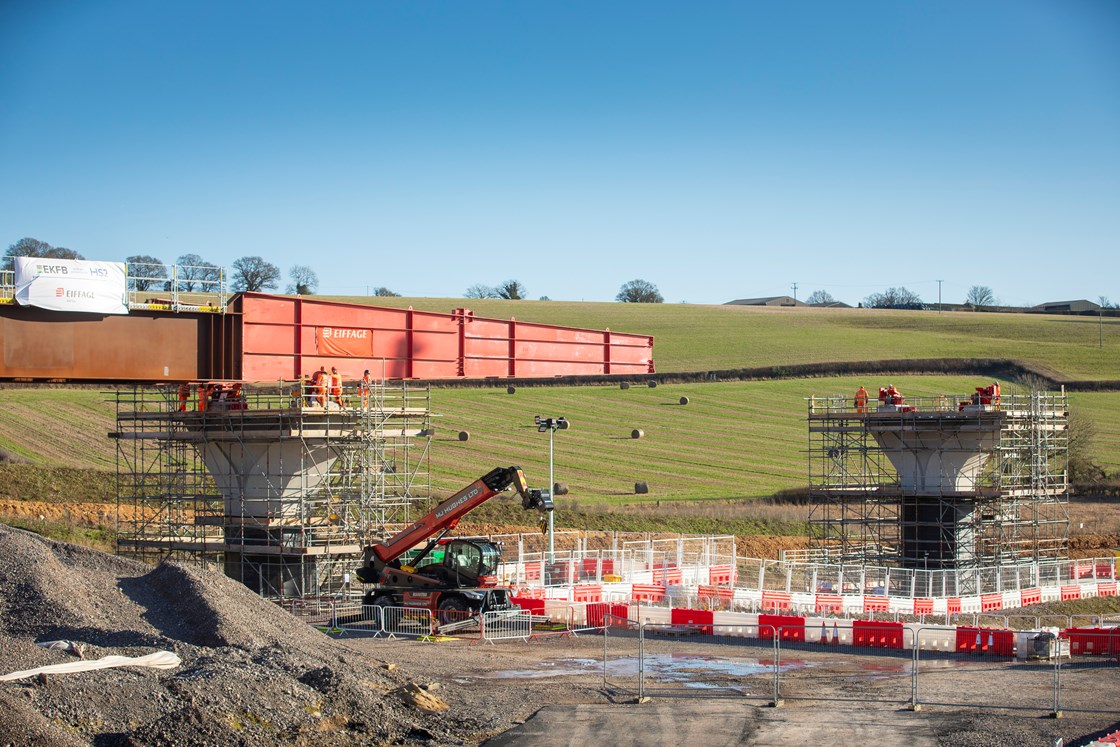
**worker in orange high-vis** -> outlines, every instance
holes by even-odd
[[[178,410],[180,412],[185,412],[187,408],[187,404],[190,397],[191,388],[189,383],[185,382],[179,385],[178,392],[179,405]]]
[[[197,385],[197,409],[201,412],[206,410],[209,397],[209,386],[203,382]]]
[[[368,369],[363,371],[363,375],[359,383],[359,387],[362,407],[364,409],[368,409],[372,382],[371,379],[370,372]]]
[[[868,394],[865,388],[861,384],[856,393],[854,399],[855,406],[857,413],[865,413],[868,399]]]
[[[336,367],[332,366],[329,377],[330,395],[330,399],[341,408],[343,407],[342,394],[342,376]]]
[[[315,402],[321,407],[325,407],[326,403],[326,397],[327,375],[325,368],[321,366],[320,369],[312,374],[311,383],[312,396]]]

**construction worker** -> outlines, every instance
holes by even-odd
[[[854,402],[857,413],[865,413],[868,398],[868,394],[865,388],[861,385],[858,389],[855,395]]]
[[[197,407],[198,411],[203,412],[207,409],[207,405],[209,398],[209,386],[205,383],[199,383],[197,387]]]
[[[889,404],[896,405],[900,405],[903,403],[904,399],[900,392],[891,384],[889,384],[886,393]]]
[[[369,369],[365,369],[359,384],[362,408],[364,409],[368,409],[372,382]]]
[[[187,404],[190,396],[191,388],[189,383],[185,382],[179,385],[178,392],[179,405],[178,412],[185,412],[187,408]]]
[[[242,390],[242,382],[234,383],[228,393],[228,409],[233,410],[242,410],[247,409],[247,402]]]
[[[342,377],[337,368],[332,365],[329,377],[330,395],[330,399],[341,408],[343,407],[342,394]]]
[[[326,397],[327,375],[325,367],[321,366],[319,370],[313,373],[311,380],[311,389],[313,401],[320,406],[325,408],[326,404]]]
[[[991,386],[992,393],[991,397],[993,405],[998,409],[1000,402],[1000,386],[998,382],[994,381]]]

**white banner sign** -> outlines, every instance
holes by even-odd
[[[22,257],[15,257],[15,299],[17,303],[54,310],[108,314],[128,314],[126,268],[125,263]]]

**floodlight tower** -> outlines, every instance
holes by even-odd
[[[554,434],[556,430],[567,430],[571,425],[565,417],[554,417],[544,418],[538,414],[533,418],[539,432],[549,432],[549,494],[553,493],[555,489],[554,468]],[[550,563],[554,558],[554,511],[548,511],[548,553]]]

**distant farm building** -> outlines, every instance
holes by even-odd
[[[762,306],[779,307],[806,307],[810,305],[787,295],[782,296],[764,297],[757,298],[739,299],[727,302],[725,305]]]
[[[1102,309],[1100,305],[1089,300],[1081,299],[1080,300],[1048,302],[1031,307],[1031,311],[1045,313],[1077,313],[1096,312]]]

